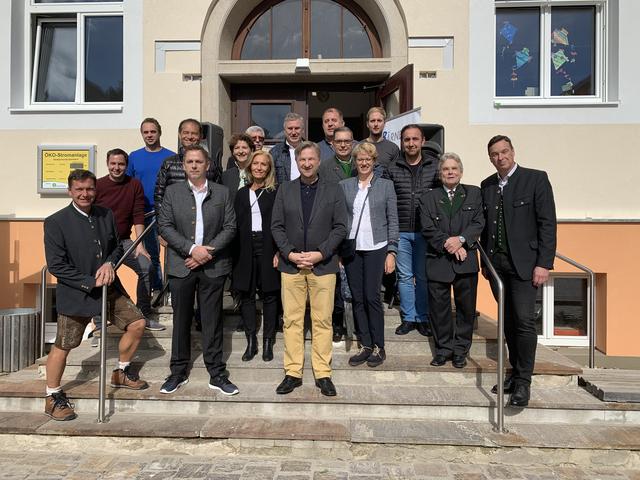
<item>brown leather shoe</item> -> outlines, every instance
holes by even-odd
[[[142,390],[148,388],[148,383],[140,379],[138,375],[130,371],[130,367],[128,366],[124,369],[115,369],[112,374],[111,381],[111,387],[118,388],[126,388],[136,390]]]
[[[46,396],[45,401],[45,414],[53,419],[57,421],[67,421],[75,419],[77,416],[73,408],[73,404],[71,404],[63,391]]]

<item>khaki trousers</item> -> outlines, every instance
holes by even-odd
[[[302,379],[304,362],[304,323],[307,295],[309,295],[312,332],[312,366],[315,378],[331,377],[332,343],[332,317],[334,293],[336,278],[335,274],[317,276],[309,270],[302,270],[296,274],[281,273],[281,285],[284,320],[283,330],[284,338],[284,364],[285,374]]]

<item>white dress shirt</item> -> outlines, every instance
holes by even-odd
[[[203,202],[208,192],[208,183],[206,180],[203,186],[199,189],[188,179],[188,183],[194,195],[196,206],[196,216],[195,241],[189,251],[190,254],[196,246],[203,246],[204,225],[203,223],[202,206]]]
[[[371,221],[369,199],[365,200],[370,184],[362,185],[359,181],[358,186],[358,192],[354,200],[353,211],[353,221],[350,234],[348,239],[356,239],[356,246],[356,250],[361,251],[368,251],[377,250],[387,245],[388,241],[374,243]],[[356,236],[356,231],[358,228],[358,221],[362,211],[362,218],[360,222],[360,227],[357,233],[357,239]]]
[[[513,174],[517,168],[517,164],[514,164],[514,165],[504,178],[504,180],[498,173],[499,185],[500,191],[502,192],[504,187],[507,185],[509,179]]]
[[[300,175],[300,173],[297,165],[295,153],[295,147],[291,146],[287,141],[286,144],[289,148],[290,162],[290,180],[294,180],[298,178]]]
[[[252,229],[251,227],[252,232],[262,232],[262,220],[260,208],[258,201],[258,197],[255,191],[249,188],[249,198],[251,209]]]

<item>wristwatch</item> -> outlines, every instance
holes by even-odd
[[[461,236],[458,236],[459,242],[460,240],[461,244],[463,244],[467,241],[466,240],[464,236],[460,235]]]

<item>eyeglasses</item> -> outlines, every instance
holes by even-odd
[[[333,142],[334,144],[343,145],[351,144],[354,141],[352,140],[333,140]]]

